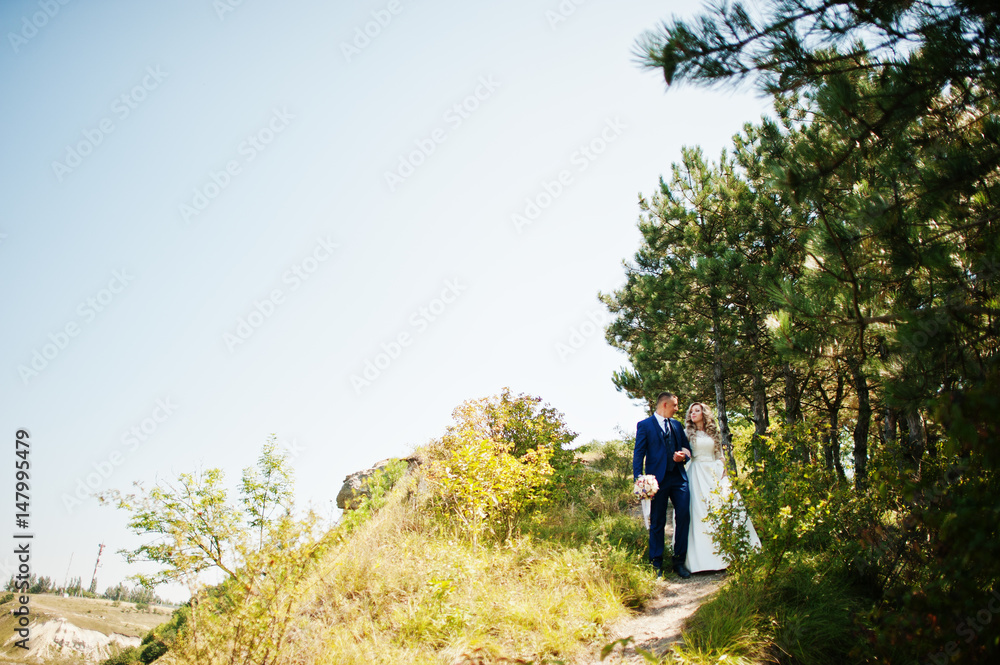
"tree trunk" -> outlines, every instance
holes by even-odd
[[[828,394],[821,379],[817,381],[817,389],[827,409],[829,426],[829,430],[826,435],[824,447],[825,459],[825,466],[827,470],[835,470],[840,481],[846,480],[841,459],[840,450],[839,411],[844,398],[845,378],[838,368],[836,374],[837,380],[836,391],[832,398]]]
[[[880,433],[883,446],[887,449],[891,450],[895,448],[897,435],[898,410],[884,404],[883,409],[883,421]],[[879,337],[878,351],[880,359],[883,363],[887,363],[890,358],[890,354],[884,338]]]
[[[789,362],[783,364],[783,374],[785,381],[784,395],[785,409],[785,425],[791,425],[801,420],[801,411],[795,371]]]
[[[926,446],[926,434],[922,417],[916,408],[910,407],[905,414],[909,432],[907,450],[907,455],[910,459],[913,469],[919,469],[919,464]]]
[[[712,309],[713,321],[713,380],[716,397],[716,413],[721,444],[726,456],[731,473],[736,474],[737,470],[732,451],[731,435],[729,427],[725,394],[725,373],[723,367],[721,344],[719,338],[720,321],[717,306],[713,303]]]
[[[769,424],[767,409],[766,392],[764,381],[761,371],[756,367],[753,372],[753,402],[752,406],[754,423],[755,429],[753,437],[753,451],[755,464],[759,464],[762,458],[761,443],[760,438],[766,435]]]
[[[852,380],[858,400],[858,415],[853,435],[854,443],[854,458],[855,488],[860,491],[867,486],[868,437],[870,427],[871,409],[869,389],[866,376],[863,371],[860,359],[856,358],[848,358],[846,362],[851,372]]]
[[[838,479],[843,481],[846,477],[841,459],[839,421],[839,404],[833,406],[829,411],[829,417],[830,429],[828,434],[827,457],[827,468],[836,471]]]
[[[752,407],[754,426],[752,441],[754,464],[759,465],[762,459],[761,437],[765,436],[769,425],[766,397],[766,389],[762,373],[760,355],[758,351],[758,315],[749,312],[743,319],[745,337],[752,352],[751,357],[751,362],[756,361],[751,371],[752,377]]]
[[[882,440],[884,447],[891,449],[896,445],[897,431],[898,414],[897,410],[887,406],[884,409],[884,417],[882,431]]]
[[[802,420],[801,410],[800,395],[797,384],[797,378],[795,370],[789,362],[785,362],[782,369],[785,382],[784,395],[785,425],[791,427]],[[799,456],[803,463],[808,464],[813,461],[808,440],[804,437],[798,439]]]

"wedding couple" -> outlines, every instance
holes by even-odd
[[[670,392],[662,392],[657,397],[655,412],[652,416],[638,423],[633,458],[633,479],[645,473],[656,477],[659,488],[651,500],[649,523],[649,558],[659,577],[663,574],[664,534],[668,501],[674,505],[674,535],[672,569],[682,578],[688,578],[692,572],[726,569],[727,565],[724,559],[716,553],[708,513],[711,502],[720,496],[726,500],[738,500],[738,496],[730,490],[724,464],[718,430],[710,410],[703,403],[694,403],[688,409],[684,426],[672,417],[678,409],[678,397]],[[760,542],[751,522],[747,519],[751,547],[760,548]],[[721,485],[722,492],[712,494]]]

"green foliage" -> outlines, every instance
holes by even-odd
[[[573,459],[567,447],[577,435],[566,427],[562,414],[547,404],[543,404],[541,398],[524,394],[514,395],[505,387],[499,395],[464,402],[453,411],[452,416],[455,422],[447,428],[445,435],[431,449],[431,454],[437,449],[444,451],[473,440],[491,440],[514,457],[520,457],[532,450],[552,448],[553,462],[558,466]]]
[[[240,577],[227,580],[210,593],[199,596],[193,604],[190,626],[186,631],[185,639],[170,650],[190,662],[209,664],[219,662],[269,665],[285,659],[286,643],[302,621],[297,612],[301,595],[304,591],[318,559],[329,543],[316,539],[314,532],[319,520],[314,514],[301,521],[284,520],[278,525],[269,527],[270,538],[262,548],[248,555]]]
[[[986,621],[1000,605],[996,580],[1000,577],[1000,534],[997,527],[1000,511],[995,500],[1000,487],[997,471],[977,458],[953,458],[925,465],[921,478],[904,486],[895,499],[899,509],[862,533],[854,565],[863,579],[882,592],[871,616],[873,651],[884,658],[923,658],[941,652],[949,642],[957,644],[961,662],[991,663],[1000,644],[1000,630],[994,621]]]
[[[247,531],[241,528],[239,511],[227,502],[226,491],[223,486],[223,472],[219,469],[210,469],[204,472],[181,473],[175,483],[163,481],[147,492],[141,484],[136,483],[139,493],[124,495],[115,490],[101,495],[102,500],[130,513],[129,528],[139,535],[155,534],[155,540],[143,544],[134,550],[121,552],[128,562],[149,561],[166,567],[151,575],[137,576],[139,583],[152,587],[163,582],[185,582],[208,568],[216,567],[233,577],[238,564],[236,548]]]
[[[258,460],[258,470],[245,469],[240,487],[242,510],[230,502],[224,485],[224,472],[220,469],[180,474],[175,482],[162,481],[148,491],[137,482],[138,493],[124,495],[115,490],[101,494],[100,499],[130,513],[129,528],[139,535],[153,534],[155,538],[133,550],[122,550],[127,562],[148,561],[162,565],[162,569],[150,575],[137,575],[138,581],[148,588],[164,582],[193,582],[202,571],[215,567],[231,578],[241,577],[237,571],[250,556],[275,538],[290,522],[291,498],[291,472],[286,459],[277,449],[274,435],[270,436]],[[285,511],[277,519],[273,515],[278,509]]]
[[[174,580],[187,582],[193,593],[190,614],[184,617],[183,638],[175,641],[156,640],[164,649],[169,647],[173,656],[200,663],[212,663],[223,657],[229,663],[266,664],[275,662],[294,624],[295,597],[327,543],[317,536],[318,517],[312,512],[298,518],[293,514],[291,475],[286,458],[277,452],[273,434],[258,459],[257,470],[244,470],[239,503],[231,502],[223,485],[222,470],[180,474],[175,483],[161,482],[150,490],[128,495],[112,492],[102,498],[131,513],[129,525],[138,535],[153,535],[156,539],[124,553],[129,561],[144,560],[161,564],[165,568],[139,580],[147,585]],[[199,586],[199,574],[214,566],[228,575],[216,588],[205,590]]]
[[[135,647],[130,646],[122,649],[117,653],[106,660],[102,661],[101,665],[134,665],[141,662],[137,659],[138,649]]]
[[[353,532],[350,539],[332,548],[319,565],[324,581],[307,605],[313,624],[299,634],[294,646],[297,654],[308,653],[311,662],[363,663],[440,662],[570,662],[584,653],[590,642],[600,635],[602,625],[624,614],[618,589],[629,589],[634,593],[648,593],[653,578],[630,557],[610,548],[591,545],[576,546],[544,540],[525,534],[502,541],[474,542],[442,527],[437,515],[422,508],[414,489],[422,484],[419,470],[390,493],[386,504]]]
[[[553,470],[550,464],[552,450],[548,445],[529,450],[519,457],[511,453],[509,444],[487,439],[473,439],[460,442],[444,458],[431,461],[426,478],[434,487],[441,509],[448,515],[456,519],[474,539],[485,531],[502,538],[511,538],[519,518],[527,511],[538,506],[545,497],[543,490]]]
[[[629,354],[633,369],[618,373],[615,384],[639,397],[665,380],[695,395],[736,393],[735,409],[753,414],[754,428],[736,436],[744,472],[736,482],[765,546],[760,556],[747,554],[731,505],[715,517],[735,581],[762,595],[762,621],[734,631],[762,649],[731,648],[733,657],[819,663],[827,634],[832,655],[867,662],[986,662],[1000,646],[999,621],[981,622],[1000,575],[997,494],[1000,323],[1000,242],[995,205],[1000,193],[1000,27],[993,2],[840,2],[836,0],[771,0],[750,11],[740,3],[721,3],[691,20],[673,19],[641,39],[637,50],[646,65],[661,70],[668,84],[738,82],[750,78],[774,97],[777,119],[746,127],[734,140],[735,170],[725,160],[708,169],[688,151],[652,205],[641,200],[643,244],[628,272],[628,285],[609,303],[619,316],[608,336]],[[823,596],[827,574],[838,576],[855,612],[848,634],[811,623],[795,600],[813,588]],[[735,262],[726,273],[710,270],[732,248],[750,255],[765,248],[756,278]],[[713,301],[735,322],[718,328],[707,324]],[[851,434],[852,458],[842,465],[839,442]],[[815,645],[787,635],[818,635]],[[713,343],[732,346],[721,357]],[[711,224],[727,218],[721,234]],[[768,413],[783,416],[779,428]]]
[[[772,427],[768,436],[757,437],[747,428],[738,429],[734,439],[737,452],[745,466],[744,474],[731,478],[733,486],[740,494],[765,548],[762,555],[767,560],[767,571],[776,571],[787,553],[794,550],[811,552],[824,549],[827,545],[830,531],[835,525],[834,510],[836,505],[853,500],[853,495],[844,490],[833,473],[824,467],[802,460],[815,459],[815,455],[802,455],[803,448],[815,450],[818,434],[803,424],[786,428]],[[749,555],[744,532],[740,527],[739,505],[729,504],[715,514],[724,555],[739,568]]]
[[[604,442],[591,442],[575,450],[577,457],[575,462],[556,472],[554,484],[558,483],[558,490],[552,492],[554,502],[531,526],[531,531],[541,537],[577,545],[596,543],[624,552],[641,561],[647,547],[648,533],[638,514],[638,505],[632,493],[632,456],[633,442],[630,435],[623,434],[620,439]]]
[[[139,604],[143,604],[147,607],[152,604],[164,605],[168,603],[155,594],[152,589],[139,585],[132,587],[123,583],[120,583],[115,586],[107,588],[101,597],[117,602],[124,601]]]
[[[247,466],[243,471],[240,485],[241,501],[247,518],[247,527],[258,529],[258,547],[262,545],[266,526],[278,511],[290,512],[293,501],[293,474],[284,457],[280,452],[276,441],[276,437],[273,433],[264,446],[257,463],[257,470]]]
[[[178,634],[187,623],[190,615],[190,606],[182,606],[173,612],[169,620],[146,633],[138,647],[126,647],[99,665],[147,665],[155,661],[168,651],[169,647],[177,640]]]
[[[547,501],[554,465],[564,469],[572,466],[572,453],[564,448],[575,436],[563,423],[561,414],[541,402],[540,398],[523,395],[514,396],[505,388],[499,396],[464,402],[453,413],[454,422],[442,438],[432,443],[427,450],[428,465],[426,478],[434,489],[435,502],[444,515],[453,520],[475,541],[485,533],[505,540],[513,536],[521,518]]]

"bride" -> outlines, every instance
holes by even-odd
[[[716,552],[712,534],[712,526],[708,516],[711,502],[722,500],[740,500],[738,494],[733,492],[727,476],[717,426],[710,410],[705,404],[696,402],[690,405],[685,418],[685,426],[693,457],[686,467],[689,482],[690,502],[690,521],[686,567],[692,572],[726,569],[727,562]],[[749,540],[752,548],[760,548],[760,541],[748,517],[746,523],[749,533]]]

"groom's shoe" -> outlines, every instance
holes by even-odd
[[[656,578],[663,578],[663,566],[662,559],[657,558],[650,561],[656,573]]]
[[[682,564],[675,564],[673,567],[674,572],[683,579],[687,579],[691,577],[690,571]]]

